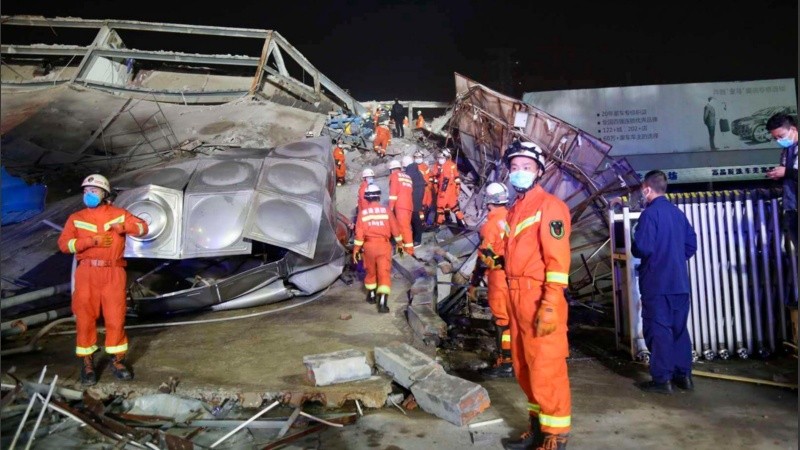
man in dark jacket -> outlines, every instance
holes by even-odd
[[[395,102],[391,110],[391,115],[394,120],[396,131],[396,137],[404,137],[404,132],[403,123],[405,116],[404,107],[399,103],[398,99],[395,99]]]
[[[667,186],[667,176],[661,171],[651,171],[646,174],[640,191],[647,204],[635,228],[632,252],[635,257],[642,258],[638,272],[641,297],[643,330],[646,344],[650,352],[650,372],[653,379],[638,386],[646,392],[671,394],[673,383],[678,387],[687,390],[693,389],[691,374],[691,343],[687,328],[687,323],[690,305],[690,291],[687,260],[695,254],[697,247],[696,234],[683,213],[665,197]]]
[[[412,179],[412,199],[414,210],[414,214],[412,214],[412,227],[413,241],[415,246],[421,244],[421,237],[423,229],[423,223],[419,214],[423,207],[423,201],[426,183],[427,181],[420,170],[418,166],[410,155],[407,155],[402,158],[401,164],[405,172]]]

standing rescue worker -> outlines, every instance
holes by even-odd
[[[368,168],[364,168],[362,172],[362,181],[359,187],[358,195],[357,208],[357,214],[366,207],[367,201],[364,195],[368,186],[373,184],[375,175],[373,170]]]
[[[414,211],[413,202],[413,183],[410,177],[406,173],[401,170],[401,162],[395,160],[391,160],[388,166],[390,171],[389,184],[389,209],[397,220],[403,240],[403,249],[406,254],[413,255],[414,249],[413,235],[411,226],[412,216]]]
[[[461,211],[458,202],[458,197],[460,190],[460,176],[456,164],[451,160],[449,151],[445,150],[439,155],[438,164],[439,170],[437,174],[437,202],[436,200],[437,214],[436,222],[439,226],[444,223],[446,219],[449,224],[451,220],[451,212],[455,214],[458,225],[465,228],[464,215]]]
[[[512,341],[511,345],[514,371],[519,384],[527,396],[530,427],[518,441],[506,442],[505,449],[565,449],[571,422],[571,401],[566,360],[568,355],[567,326],[568,308],[564,293],[568,280],[570,260],[570,213],[565,203],[542,189],[536,182],[545,172],[545,160],[543,152],[535,144],[514,142],[504,155],[510,171],[509,179],[517,194],[516,201],[508,212],[505,242],[505,267],[509,288],[509,311]]]
[[[423,209],[423,204],[424,194],[427,184],[427,180],[415,162],[413,157],[409,155],[404,155],[401,162],[404,171],[412,181],[412,202],[411,223],[411,228],[413,235],[413,242],[414,246],[420,245],[423,231],[423,218],[419,212]]]
[[[333,150],[333,155],[335,163],[335,171],[337,186],[341,186],[345,184],[346,168],[346,162],[345,153],[342,147],[342,141],[343,140],[339,139],[336,144]]]
[[[128,347],[128,340],[124,330],[126,307],[126,263],[123,257],[126,235],[141,236],[148,233],[148,224],[124,209],[111,205],[109,198],[111,190],[108,180],[102,175],[94,174],[85,178],[82,183],[84,204],[88,207],[70,215],[58,240],[61,252],[75,254],[78,263],[74,276],[74,291],[72,295],[72,310],[75,316],[77,333],[76,354],[81,360],[81,382],[86,385],[94,385],[97,381],[94,363],[94,353],[98,350],[96,322],[102,311],[105,327],[105,351],[112,356],[110,367],[116,379],[129,380],[134,377],[124,361]]]
[[[402,253],[402,239],[396,219],[388,209],[380,204],[381,191],[377,185],[369,185],[366,190],[364,196],[368,203],[366,207],[360,211],[356,220],[354,246],[352,255],[353,261],[357,264],[362,257],[361,251],[363,246],[363,257],[366,273],[364,284],[368,291],[366,301],[371,304],[378,303],[378,313],[389,313],[388,296],[391,291],[391,264],[392,248],[390,239],[393,235],[397,245],[397,253]]]
[[[417,151],[414,155],[414,161],[416,164],[425,181],[422,203],[422,208],[419,212],[419,217],[423,224],[426,224],[427,217],[432,201],[432,183],[430,182],[431,176],[431,171],[423,159],[423,155],[421,151]]]
[[[381,158],[386,156],[386,150],[391,141],[392,134],[390,130],[387,125],[387,122],[381,122],[381,124],[377,127],[375,132],[374,149],[375,151]]]
[[[653,380],[639,384],[640,388],[647,392],[671,394],[673,383],[681,389],[692,390],[694,385],[691,376],[691,341],[687,327],[687,323],[690,307],[690,288],[687,262],[697,251],[696,235],[685,214],[666,198],[667,178],[663,171],[653,170],[645,175],[641,188],[642,197],[647,204],[637,223],[632,248],[632,255],[642,259],[638,270],[641,299],[641,312],[643,331],[647,347],[650,352],[650,372]]]
[[[485,200],[488,210],[488,216],[480,231],[479,257],[482,269],[486,274],[488,289],[488,301],[494,320],[496,334],[498,357],[494,366],[482,373],[487,376],[493,378],[504,378],[513,376],[511,345],[511,334],[508,311],[509,292],[506,277],[504,256],[505,248],[504,238],[507,215],[508,191],[505,185],[497,182],[488,185],[485,194]]]
[[[425,121],[421,111],[418,111],[418,115],[416,119],[415,128],[419,129],[420,128],[424,128],[425,124]]]

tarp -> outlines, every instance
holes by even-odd
[[[13,176],[6,171],[5,167],[2,167],[1,179],[2,185],[2,225],[6,225],[24,221],[40,213],[44,210],[47,190],[46,186],[39,184],[29,185],[21,178]]]

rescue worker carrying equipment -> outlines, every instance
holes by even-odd
[[[346,168],[346,164],[345,153],[342,147],[342,140],[340,139],[336,144],[333,150],[333,155],[335,163],[335,171],[337,186],[341,186],[345,184]]]
[[[506,185],[494,182],[488,185],[485,191],[485,202],[488,209],[488,217],[480,230],[479,261],[474,273],[472,285],[476,286],[486,273],[488,288],[488,300],[495,324],[498,357],[494,366],[482,373],[490,378],[504,378],[513,376],[513,372],[511,348],[511,333],[509,324],[508,307],[509,295],[504,266],[504,241],[508,199],[509,195]]]
[[[401,163],[396,160],[391,160],[388,165],[390,171],[389,184],[389,210],[394,214],[400,228],[400,233],[403,237],[403,250],[410,255],[414,255],[414,246],[411,222],[414,209],[412,196],[413,188],[412,180],[406,173],[401,170]]]
[[[366,188],[364,196],[368,203],[364,209],[360,210],[356,221],[354,245],[352,256],[355,263],[362,259],[361,251],[363,247],[363,258],[366,275],[364,279],[364,284],[367,290],[367,303],[378,303],[378,313],[389,313],[388,296],[391,291],[391,266],[392,248],[390,240],[393,235],[397,245],[398,252],[402,253],[402,239],[395,216],[385,207],[380,204],[381,192],[379,186],[371,185]]]
[[[446,218],[448,224],[451,220],[450,216],[451,212],[455,214],[458,225],[465,228],[464,215],[459,206],[458,201],[461,179],[456,164],[451,160],[449,151],[443,151],[438,158],[437,187],[437,217],[436,222],[440,225],[444,223]]]
[[[386,150],[391,141],[392,134],[387,124],[389,122],[381,122],[381,124],[377,127],[375,132],[374,149],[377,154],[381,157],[386,157]]]
[[[566,360],[568,355],[567,326],[568,308],[564,293],[567,286],[570,260],[570,213],[565,203],[536,184],[545,171],[545,156],[541,149],[532,143],[515,142],[506,151],[505,158],[510,172],[509,179],[517,194],[515,202],[508,212],[505,231],[505,268],[509,289],[509,312],[512,340],[511,346],[515,377],[528,399],[530,428],[519,440],[505,443],[507,449],[541,448],[546,449],[565,449],[571,422],[571,401]]]
[[[139,236],[148,234],[148,224],[124,209],[113,206],[109,200],[111,189],[109,182],[103,175],[93,174],[85,178],[82,183],[84,204],[88,207],[70,215],[58,240],[59,249],[65,253],[75,254],[77,265],[74,275],[74,291],[72,295],[72,310],[76,319],[76,354],[81,360],[81,382],[86,385],[96,384],[97,378],[94,362],[94,353],[98,350],[96,322],[102,311],[105,327],[105,351],[111,355],[110,368],[116,379],[130,380],[133,376],[125,361],[125,356],[128,349],[128,340],[124,330],[126,307],[126,278],[124,252],[126,235]]]

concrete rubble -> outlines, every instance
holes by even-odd
[[[329,353],[304,356],[303,362],[307,369],[307,377],[310,382],[317,386],[324,386],[332,384],[368,379],[372,374],[371,369],[366,360],[366,356],[362,351],[351,349]]]

